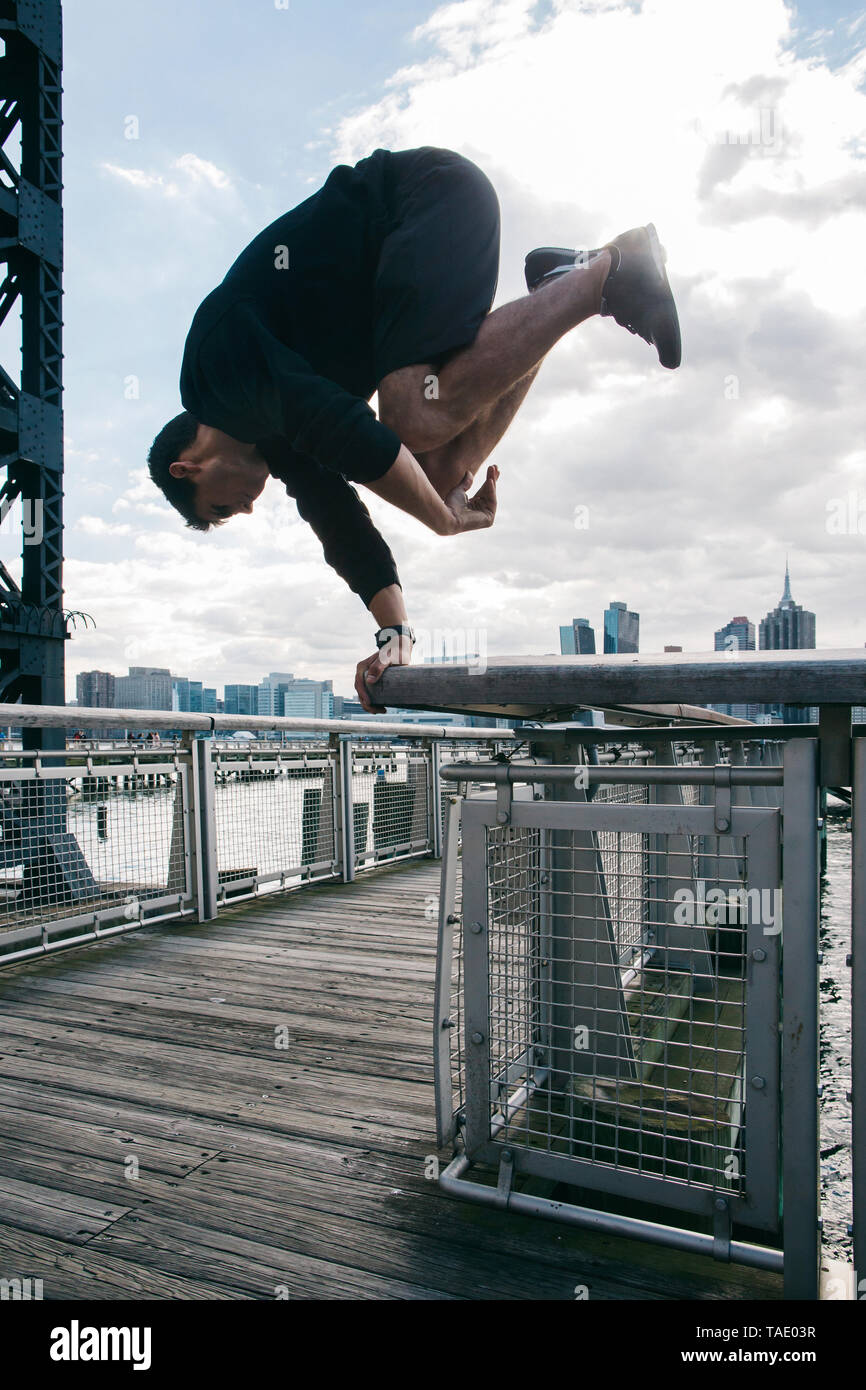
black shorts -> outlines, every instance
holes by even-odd
[[[450,150],[426,147],[393,153],[387,193],[390,229],[383,240],[374,283],[374,364],[377,384],[392,371],[415,364],[430,364],[437,369],[454,352],[472,342],[492,304],[498,282],[500,225],[499,201],[490,180],[473,162]]]

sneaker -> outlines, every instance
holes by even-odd
[[[586,266],[600,251],[578,251],[572,248],[542,247],[529,252],[525,259],[525,275],[527,288],[530,292],[559,275],[580,266]]]
[[[657,349],[661,365],[670,369],[678,367],[681,361],[681,339],[677,311],[665,270],[665,253],[659,242],[655,227],[651,224],[624,232],[603,248],[611,253],[611,268],[602,290],[601,315],[614,317],[617,323],[643,338]]]

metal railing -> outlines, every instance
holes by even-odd
[[[451,812],[443,855],[435,1032],[438,1139],[457,1148],[440,1182],[453,1195],[784,1272],[786,1298],[817,1298],[820,1262],[818,1071],[819,870],[822,826],[819,745],[814,726],[781,741],[769,726],[720,743],[720,729],[692,729],[682,743],[671,728],[633,731],[644,751],[626,766],[610,731],[572,729],[557,740],[538,734],[536,763],[443,767]],[[853,1235],[862,1260],[864,1128],[862,982],[856,963],[866,957],[863,889],[865,828],[855,799],[865,794],[866,738],[852,741],[854,808],[852,1119],[855,1154]],[[453,837],[462,836],[462,913]],[[643,1215],[624,1215],[612,1209],[625,1198]],[[474,1179],[483,1170],[496,1172],[495,1185]],[[569,1201],[561,1183],[581,1193]]]
[[[514,736],[509,729],[479,730],[413,724],[164,715],[139,711],[74,711],[64,716],[71,723],[116,724],[119,731],[175,727],[181,719],[198,725],[166,743],[73,741],[59,750],[0,749],[0,964],[171,919],[209,920],[223,907],[249,897],[329,879],[349,880],[378,864],[441,852],[441,746],[450,759],[459,747],[470,757],[488,759]],[[57,725],[65,712],[0,705],[0,721]],[[241,743],[215,737],[224,724],[261,733],[292,733],[288,740],[257,738]],[[314,736],[307,741],[296,736],[305,728]]]

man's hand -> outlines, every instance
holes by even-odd
[[[385,713],[385,707],[374,705],[371,700],[367,688],[367,684],[376,682],[389,665],[407,665],[411,663],[412,643],[409,638],[395,636],[372,656],[366,658],[358,663],[356,670],[355,689],[361,704],[366,711],[372,713]]]
[[[472,484],[472,474],[467,472],[459,485],[446,496],[445,503],[455,520],[454,534],[492,526],[495,518],[497,505],[496,484],[500,475],[497,465],[490,465],[487,470],[486,481],[470,500],[465,489]]]

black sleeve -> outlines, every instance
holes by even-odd
[[[317,467],[311,460],[309,469],[286,486],[290,496],[294,496],[300,516],[311,525],[322,543],[326,560],[368,607],[373,596],[383,588],[400,583],[393,555],[385,540],[376,528],[367,509],[354,489],[342,477]]]
[[[181,374],[181,397],[185,408],[204,424],[212,426],[243,442],[256,442],[260,437],[281,435],[293,449],[316,460],[323,467],[359,483],[379,479],[395,461],[402,443],[396,433],[379,421],[367,402],[314,372],[306,360],[275,338],[248,302],[236,300],[203,332],[194,321],[187,343]]]

